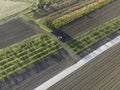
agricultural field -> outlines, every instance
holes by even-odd
[[[0,0],[0,29],[0,90],[32,90],[49,79],[68,67],[74,64],[87,54],[94,50],[108,41],[116,37],[120,32],[120,0],[55,0],[15,0]],[[109,56],[107,57],[102,54],[104,62],[103,69],[108,60],[110,56],[111,60],[110,66],[113,61],[112,58],[112,54],[118,57],[119,57],[117,49],[120,50],[119,45],[112,48],[113,52],[110,50],[104,54],[106,54]],[[49,89],[51,90],[56,90],[57,85],[59,90],[59,87],[64,90],[68,90],[72,88],[72,83],[70,88],[66,86],[62,87],[61,83],[59,83]],[[95,64],[93,63],[97,60],[93,60],[91,64]],[[79,88],[78,86],[75,86],[75,90]],[[91,77],[93,76],[95,75],[91,75]],[[92,89],[95,90],[97,89]]]
[[[41,81],[41,83],[43,82],[50,78],[52,76],[56,74],[60,71],[73,64],[74,62],[73,58],[68,54],[68,52],[61,48],[61,46],[53,39],[49,36],[44,34],[39,34],[27,39],[26,39],[23,41],[6,48],[1,50],[0,53],[1,57],[0,58],[0,72],[0,79],[1,77],[0,84],[0,90],[23,90],[24,88],[28,88],[28,90],[30,90],[34,89],[37,84],[38,86]],[[7,72],[5,71],[6,69],[7,71]],[[49,76],[48,74],[49,71]],[[26,82],[27,80],[27,84]]]
[[[55,89],[60,90],[119,90],[120,88],[120,82],[119,84],[120,76],[120,53],[119,55],[120,51],[120,42],[119,44],[114,46],[108,50],[104,52],[100,55],[95,58],[80,68],[65,78],[48,89],[49,90],[57,90]]]
[[[29,77],[29,75],[24,82],[23,80],[21,84],[20,82],[17,86],[16,84],[16,87],[13,86],[12,90],[21,90],[25,89],[28,90],[32,90],[44,82],[50,78],[63,70],[68,67],[72,65],[75,61],[64,49],[61,49],[56,52],[56,53],[49,56],[44,60],[40,62],[38,62],[31,68],[33,69],[29,69],[29,71],[32,76]]]
[[[75,21],[70,23],[71,24],[68,24],[57,30],[52,33],[55,34],[57,36],[58,36],[62,35],[64,38],[64,42],[66,42],[70,40],[78,37],[84,33],[90,31],[91,29],[96,27],[112,19],[113,18],[114,18],[120,15],[120,7],[119,9],[120,5],[120,1],[119,0],[115,0],[117,1],[114,1],[111,3],[99,9],[98,9],[95,11],[89,14],[84,16],[85,17],[80,18]]]
[[[24,20],[21,18],[16,18],[12,20],[7,22],[8,23],[5,23],[1,25],[0,26],[0,49],[4,48],[18,42],[23,40],[29,37],[40,33],[42,31],[40,29],[36,28],[33,27]]]
[[[52,17],[54,18],[51,19],[49,18],[47,19],[42,19],[44,20],[40,19],[40,23],[41,22],[49,28],[53,30],[56,30],[65,25],[83,16],[101,7],[111,2],[111,0],[99,0],[91,3],[89,3],[89,4],[82,7],[74,10],[66,14],[64,14],[64,15],[57,18]]]
[[[110,0],[99,0],[97,1],[96,1],[87,5],[86,5],[83,7],[74,11],[64,15],[55,19],[50,20],[49,19],[47,23],[47,21],[45,22],[48,27],[54,30],[56,30],[65,25],[83,16],[95,10],[96,9],[97,9],[109,3],[110,2],[112,1]]]
[[[0,0],[0,20],[3,19],[4,19],[9,16],[16,14],[26,9],[32,5],[29,3],[17,1],[17,2],[12,1],[8,0]]]
[[[117,17],[107,22],[102,25],[101,25],[98,27],[97,27],[90,31],[83,34],[79,37],[73,40],[68,42],[67,44],[71,49],[72,47],[73,51],[77,53],[77,54],[84,51],[85,49],[91,46],[102,39],[117,31],[120,29],[120,16]]]
[[[61,48],[59,44],[51,38],[49,36],[41,34],[34,36],[19,43],[9,47],[1,50],[0,53],[1,57],[0,55],[0,80],[2,80],[10,75],[15,73],[16,72],[17,72],[26,67],[38,61],[43,59],[51,54],[55,52]]]

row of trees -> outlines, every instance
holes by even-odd
[[[86,49],[87,48],[91,46],[100,40],[106,37],[111,34],[120,29],[120,16],[118,17],[117,17],[108,22],[107,22],[104,24],[96,28],[95,28],[92,30],[82,35],[76,39],[68,42],[67,45],[71,48],[72,48],[75,53],[79,53]]]
[[[8,76],[15,73],[15,72],[19,72],[17,71],[21,70],[26,67],[38,61],[42,60],[46,57],[54,53],[60,49],[61,48],[59,44],[50,37],[46,35],[42,34],[40,34],[21,42],[15,45],[4,49],[0,51],[0,79],[3,79]]]

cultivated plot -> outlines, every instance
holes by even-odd
[[[0,25],[0,48],[4,48],[17,42],[24,40],[24,39],[39,33],[42,32],[40,30],[32,27],[26,22],[22,19],[21,18],[18,18],[14,19],[4,24]]]

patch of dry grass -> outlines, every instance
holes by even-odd
[[[16,2],[7,0],[0,0],[0,19],[2,19],[8,16],[10,16],[19,12],[26,9],[27,8],[32,4],[24,2],[18,2],[20,1]]]

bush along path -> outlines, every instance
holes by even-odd
[[[77,54],[83,51],[97,42],[113,33],[119,30],[120,28],[120,16],[117,17],[105,23],[104,24],[99,26],[100,27],[94,28],[94,29],[90,31],[85,33],[79,37],[71,41],[67,42],[67,45]]]
[[[54,53],[60,49],[61,47],[55,40],[48,36],[44,34],[41,34],[34,36],[21,42],[7,48],[0,50],[0,80],[3,80],[4,78],[21,70],[38,61],[44,60],[44,58]]]

